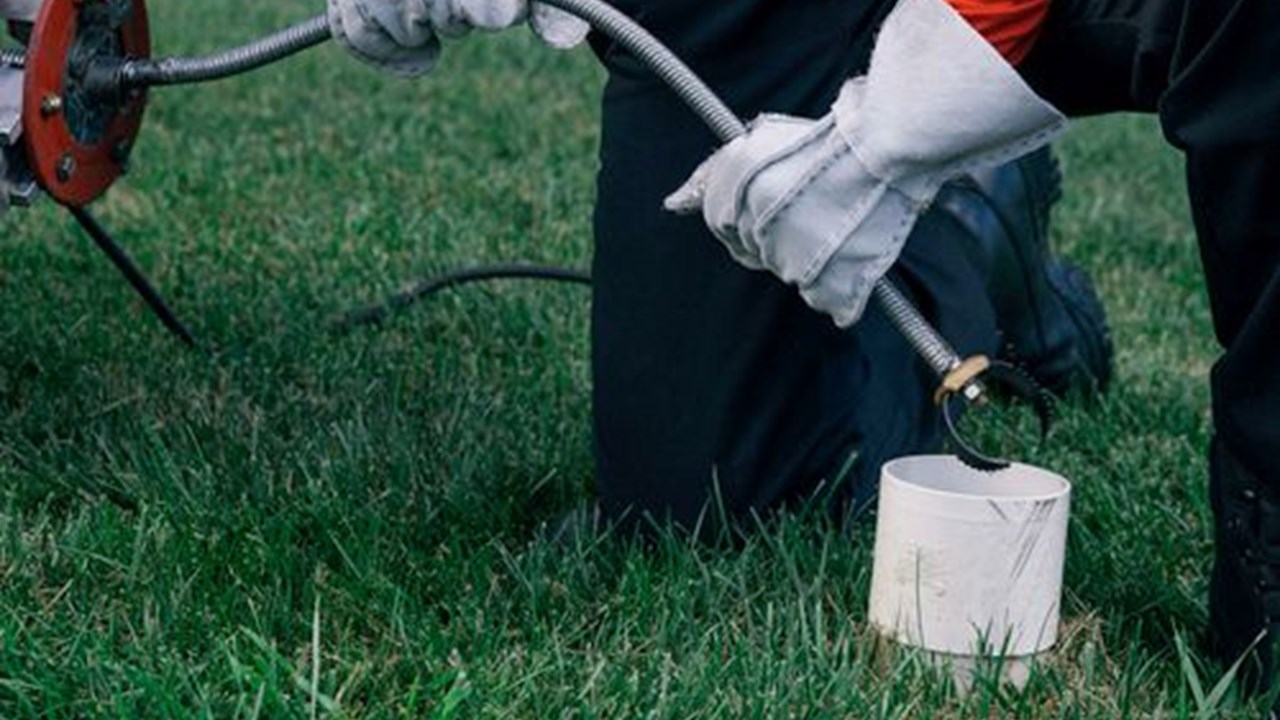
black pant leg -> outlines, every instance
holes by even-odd
[[[1268,483],[1280,486],[1280,350],[1280,59],[1280,4],[1274,0],[1055,0],[1044,34],[1021,71],[1036,90],[1071,114],[1118,111],[1158,111],[1167,139],[1185,152],[1189,194],[1209,291],[1217,337],[1225,351],[1213,374],[1215,428],[1233,454]]]
[[[1280,490],[1280,322],[1280,60],[1280,4],[1272,0],[1190,0],[1184,25],[1185,31],[1175,55],[1170,85],[1161,103],[1161,119],[1166,135],[1186,153],[1188,186],[1211,303],[1217,338],[1226,352],[1213,368],[1214,428],[1227,449],[1266,484]]]
[[[1187,168],[1193,213],[1210,295],[1216,334],[1225,352],[1215,366],[1212,377],[1214,429],[1233,455],[1263,481],[1280,490],[1280,242],[1280,136],[1270,143],[1187,148]]]
[[[1184,34],[1174,61],[1169,88],[1161,102],[1161,119],[1167,137],[1185,151],[1191,205],[1211,302],[1216,335],[1224,350],[1212,373],[1215,439],[1210,456],[1210,492],[1215,518],[1215,559],[1209,589],[1210,648],[1224,664],[1232,664],[1249,650],[1249,659],[1241,668],[1241,680],[1246,688],[1265,691],[1276,682],[1280,604],[1275,582],[1277,549],[1280,545],[1280,355],[1280,147],[1280,78],[1274,60],[1280,33],[1280,5],[1272,0],[1189,0]]]

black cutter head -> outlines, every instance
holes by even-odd
[[[1001,361],[992,361],[977,379],[986,388],[1000,388],[1010,396],[1029,403],[1037,414],[1040,428],[1040,442],[1047,438],[1053,419],[1053,397],[1028,372],[1014,365]],[[1006,469],[1010,466],[1010,461],[982,453],[962,437],[957,426],[958,417],[967,399],[962,393],[949,392],[941,396],[939,403],[947,431],[955,448],[956,457],[966,465],[979,471],[990,472]],[[985,391],[967,402],[976,403],[985,400]]]

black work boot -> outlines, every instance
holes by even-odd
[[[1047,239],[1051,206],[1061,197],[1061,174],[1051,150],[1047,147],[1019,159],[948,184],[939,194],[934,206],[954,219],[973,240],[971,258],[988,279],[988,288],[1002,335],[1002,358],[1020,365],[1052,392],[1060,396],[1074,389],[1090,394],[1104,390],[1111,377],[1113,351],[1103,307],[1085,271],[1053,256]]]
[[[1209,592],[1209,652],[1227,668],[1244,656],[1239,676],[1242,686],[1252,692],[1268,692],[1272,687],[1276,672],[1276,637],[1280,630],[1280,488],[1268,487],[1233,457],[1221,439],[1214,439],[1210,458],[1210,494],[1215,523],[1215,552]]]

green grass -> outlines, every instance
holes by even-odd
[[[804,513],[771,520],[738,549],[698,547],[669,536],[649,550],[609,539],[561,549],[536,540],[538,526],[588,497],[591,474],[587,356],[588,295],[576,287],[501,284],[441,295],[379,329],[334,337],[324,327],[341,310],[381,297],[412,277],[485,260],[541,260],[584,267],[588,260],[600,73],[587,52],[549,53],[518,32],[449,46],[442,68],[422,83],[387,80],[328,47],[255,75],[204,88],[156,91],[131,175],[98,207],[198,332],[222,349],[215,362],[184,351],[164,334],[70,222],[51,204],[5,217],[0,234],[0,717],[1013,717],[1044,718],[1254,716],[1231,693],[1212,695],[1220,673],[1197,654],[1210,552],[1203,452],[1209,432],[1207,375],[1215,350],[1176,158],[1147,118],[1081,122],[1061,147],[1069,184],[1055,226],[1058,245],[1093,271],[1111,311],[1119,362],[1116,389],[1096,408],[1069,407],[1050,445],[1025,456],[1076,481],[1063,641],[1022,694],[986,682],[962,699],[920,657],[880,647],[864,624],[871,528],[848,534]],[[159,53],[210,50],[318,10],[314,1],[155,1],[153,11]],[[999,421],[982,430],[999,443]]]

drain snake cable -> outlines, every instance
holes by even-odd
[[[245,45],[207,56],[111,60],[97,64],[84,78],[91,90],[107,96],[124,94],[135,88],[205,82],[233,76],[271,64],[332,39],[326,15],[320,15]],[[587,21],[595,30],[612,39],[662,79],[724,143],[746,134],[748,128],[692,70],[662,43],[626,15],[601,0],[541,0]],[[965,444],[953,429],[950,400],[959,399],[968,405],[983,403],[988,393],[982,379],[1001,381],[1000,373],[970,372],[986,359],[962,358],[887,277],[875,284],[872,300],[942,381],[937,398],[952,434],[961,449],[961,460],[980,469],[1000,469],[1009,463],[981,455]],[[536,265],[498,265],[464,270],[418,281],[381,304],[351,311],[334,325],[339,331],[382,321],[391,313],[438,291],[467,283],[506,278],[522,278],[590,284],[590,277],[579,271]],[[1040,416],[1042,437],[1047,433],[1051,410],[1044,392],[1035,392],[1029,397]],[[25,58],[18,51],[0,50],[0,63],[20,68]]]

